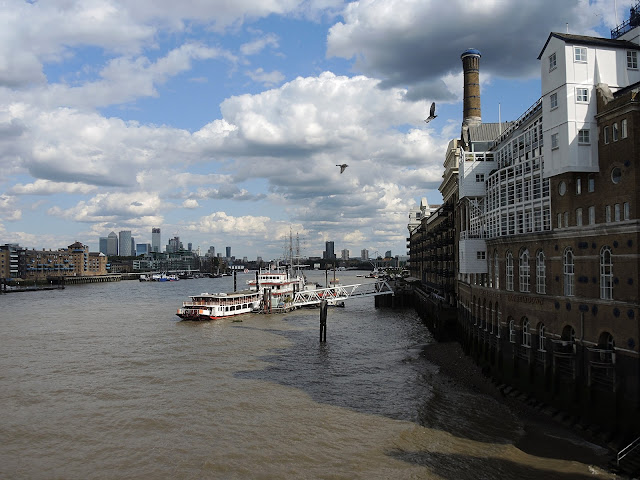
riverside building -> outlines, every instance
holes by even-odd
[[[462,127],[455,223],[457,241],[456,288],[451,299],[457,306],[457,335],[465,349],[494,378],[579,417],[629,436],[640,431],[640,313],[639,294],[640,232],[638,216],[640,173],[640,71],[638,67],[640,19],[632,8],[631,18],[612,32],[612,39],[551,33],[540,53],[542,97],[515,122],[499,126],[491,142],[483,143],[490,135],[474,140],[473,129],[483,127],[478,115]],[[429,277],[433,252],[421,260],[423,291],[434,291]],[[439,236],[422,239],[429,253],[438,248]],[[433,219],[422,221],[423,236],[430,230]]]

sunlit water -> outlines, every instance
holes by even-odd
[[[174,313],[189,294],[232,290],[230,277],[161,283],[131,281],[68,287],[61,291],[14,293],[0,296],[0,478],[168,478],[187,479],[210,478],[444,478],[448,479],[541,478],[604,478],[608,475],[586,463],[571,460],[559,449],[555,458],[539,457],[522,452],[513,445],[526,434],[523,423],[501,404],[488,397],[474,394],[438,374],[438,369],[420,355],[433,340],[413,310],[375,309],[373,298],[349,300],[346,307],[329,309],[326,345],[319,342],[319,310],[302,309],[283,315],[244,315],[238,323],[229,319],[212,322],[180,322]],[[351,272],[339,274],[343,284],[364,281]],[[324,284],[325,274],[309,272],[310,279]],[[240,284],[252,276],[239,276]]]

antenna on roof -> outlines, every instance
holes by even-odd
[[[614,0],[614,6],[615,22],[616,26],[618,25],[617,8],[617,2],[618,1]]]
[[[498,123],[499,127],[499,135],[503,134],[502,133],[501,115],[501,104],[500,102],[498,107],[499,121]]]

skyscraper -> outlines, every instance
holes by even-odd
[[[132,256],[131,245],[131,231],[119,231],[119,256]]]
[[[334,242],[332,241],[327,241],[325,244],[325,256],[324,254],[325,259],[330,260],[334,259],[336,258],[334,250]]]
[[[153,229],[152,227],[152,251],[155,252],[161,252],[161,229],[159,228],[154,227]]]
[[[117,256],[118,254],[118,236],[115,232],[111,231],[107,238],[107,250],[106,255],[109,256]]]
[[[108,241],[108,237],[100,237],[99,240],[99,249],[98,251],[106,255],[107,253]]]
[[[227,246],[229,247],[226,247],[226,258],[231,258],[231,247]]]

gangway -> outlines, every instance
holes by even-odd
[[[292,302],[292,307],[320,304],[321,301],[325,300],[330,304],[340,301],[342,301],[357,297],[365,297],[394,294],[393,288],[384,280],[380,280],[375,282],[349,285],[339,285],[331,287],[321,288],[296,292]]]

